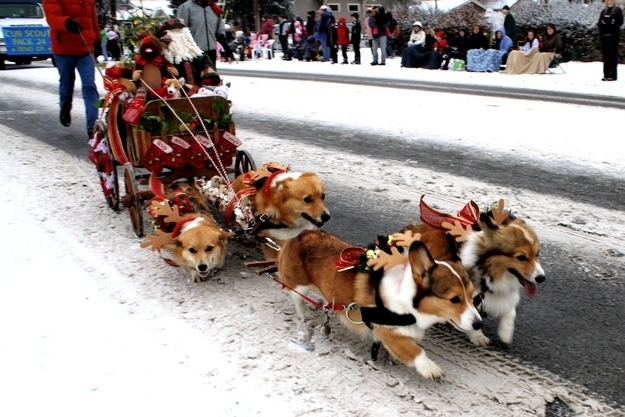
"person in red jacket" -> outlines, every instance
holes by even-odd
[[[95,46],[101,45],[101,34],[98,24],[95,6],[95,0],[43,0],[43,6],[47,21],[50,27],[50,34],[52,51],[55,63],[60,76],[59,86],[60,106],[60,121],[62,125],[68,127],[71,123],[71,112],[76,70],[81,78],[83,100],[86,112],[86,125],[89,137],[92,136],[93,128],[98,116],[98,109],[93,105],[100,99],[95,82],[95,60],[92,54],[95,50]]]
[[[340,46],[343,58],[342,64],[348,64],[347,51],[350,42],[349,35],[349,30],[346,24],[346,20],[343,16],[338,19],[337,34],[337,45]]]

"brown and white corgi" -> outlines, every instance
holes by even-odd
[[[337,268],[336,260],[344,258],[353,249],[361,250],[322,230],[302,232],[299,236],[286,242],[279,254],[278,269],[280,278],[285,285],[304,295],[311,290],[318,291],[329,305],[341,307],[336,312],[344,324],[355,333],[382,343],[392,356],[409,366],[414,366],[419,374],[425,378],[432,379],[440,378],[443,372],[427,355],[417,342],[421,341],[427,328],[437,323],[448,323],[465,332],[474,331],[482,327],[482,321],[472,301],[473,284],[459,262],[444,262],[434,260],[425,245],[421,241],[406,239],[402,242],[403,236],[393,235],[398,246],[380,245],[380,249],[367,264],[374,267],[368,272],[362,272],[358,269]],[[292,296],[298,316],[303,320],[309,319],[310,313],[302,296],[292,291]],[[398,249],[400,243],[408,246],[402,255]]]
[[[274,242],[280,247],[289,239],[295,237],[305,230],[314,230],[323,226],[330,218],[330,213],[325,204],[325,191],[324,184],[316,174],[312,172],[298,173],[289,171],[287,167],[274,163],[264,164],[259,171],[242,174],[233,181],[232,186],[237,193],[246,190],[253,191],[247,195],[258,225],[254,232],[258,237],[267,238]],[[264,256],[268,260],[277,260],[277,250],[271,246],[263,245]]]
[[[179,182],[166,190],[170,201],[152,201],[150,208],[150,213],[161,227],[156,231],[156,235],[149,235],[146,242],[142,243],[142,247],[152,246],[152,250],[164,250],[170,252],[176,265],[184,267],[190,272],[191,278],[196,283],[207,279],[217,270],[222,268],[225,262],[227,242],[235,233],[222,230],[213,217],[207,204],[198,187],[194,184],[186,182]],[[180,216],[180,211],[184,211],[188,213]],[[173,201],[173,206],[168,202]]]
[[[537,284],[545,282],[545,274],[539,260],[540,244],[536,233],[532,227],[503,208],[503,200],[499,200],[499,206],[479,215],[479,222],[470,227],[437,228],[424,223],[412,224],[402,230],[421,234],[421,238],[436,259],[445,259],[450,256],[446,242],[449,232],[461,237],[459,255],[463,265],[474,283],[474,302],[478,309],[487,315],[499,319],[498,330],[499,339],[505,344],[510,344],[513,338],[517,306],[520,300],[520,288],[524,289],[526,295],[532,297],[537,294],[538,289]],[[491,340],[479,329],[468,333],[470,340],[477,345],[487,345]]]

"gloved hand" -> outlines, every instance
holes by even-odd
[[[65,22],[65,26],[67,30],[71,33],[75,34],[79,34],[80,33],[82,29],[80,23],[75,20],[71,18],[70,18]]]
[[[227,42],[226,38],[224,34],[221,34],[217,36],[217,41],[220,43],[224,50],[224,55],[230,60],[234,60],[233,52]]]

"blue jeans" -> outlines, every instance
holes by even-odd
[[[86,125],[87,129],[92,128],[98,118],[98,110],[94,105],[99,99],[99,94],[95,82],[95,65],[91,54],[90,53],[80,56],[54,54],[55,63],[60,76],[59,87],[60,107],[62,111],[70,111],[72,107],[72,103],[75,80],[77,70],[81,80],[82,88],[82,92],[86,113]]]
[[[379,36],[378,38],[374,38],[372,42],[372,53],[374,62],[378,62],[378,47],[380,50],[380,54],[381,56],[379,64],[385,64],[387,56],[386,50],[387,42],[387,36]]]
[[[317,33],[317,39],[320,44],[322,48],[322,60],[325,61],[329,61],[330,57],[330,49],[331,49],[327,44],[327,34],[318,32],[320,33]]]

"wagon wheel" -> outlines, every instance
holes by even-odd
[[[256,170],[256,165],[251,155],[248,151],[242,150],[238,150],[235,161],[235,175],[238,176],[247,173],[248,171],[252,171]]]
[[[139,193],[138,185],[136,180],[134,167],[130,164],[124,164],[124,177],[126,194],[124,198],[124,204],[128,209],[133,229],[137,237],[144,237],[142,202]]]
[[[112,163],[113,169],[111,175],[113,176],[112,181],[113,187],[110,195],[104,195],[108,206],[114,211],[119,211],[119,207],[120,199],[119,190],[118,173],[117,169],[120,165],[115,161],[113,159]]]

